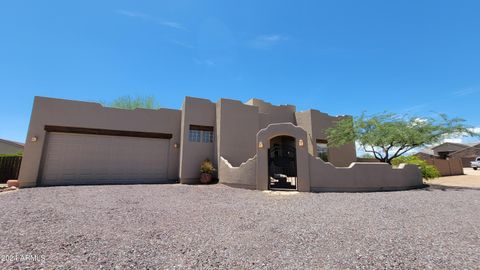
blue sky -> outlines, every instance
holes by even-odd
[[[364,111],[371,113],[386,111],[424,115],[429,115],[432,111],[465,118],[471,126],[480,127],[479,107],[480,93],[480,1],[187,1],[18,1],[0,2],[0,138],[25,141],[33,99],[35,95],[88,101],[109,100],[125,95],[154,95],[163,107],[179,108],[185,95],[208,98],[214,101],[222,97],[245,100],[255,97],[277,104],[295,104],[299,110],[315,108],[328,113],[357,115]]]

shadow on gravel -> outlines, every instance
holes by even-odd
[[[469,187],[451,186],[437,185],[432,184],[428,185],[425,185],[425,187],[421,189],[417,189],[420,191],[433,191],[437,190],[446,191],[454,191],[473,190],[480,190],[480,188]]]

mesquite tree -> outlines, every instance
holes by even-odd
[[[132,110],[137,108],[152,109],[158,109],[161,107],[160,106],[156,101],[155,97],[151,96],[137,96],[133,97],[128,95],[126,96],[122,96],[117,98],[111,102],[110,103],[102,102],[101,103],[106,106],[116,108],[124,109],[128,109]]]
[[[396,114],[387,113],[370,116],[364,114],[355,118],[348,117],[341,120],[337,121],[334,127],[327,130],[328,141],[331,146],[337,147],[355,141],[361,146],[366,153],[370,153],[379,161],[391,164],[391,161],[395,158],[401,156],[411,150],[416,148],[441,142],[444,139],[449,136],[467,135],[470,136],[478,136],[473,130],[465,124],[465,120],[460,118],[449,118],[444,114],[440,114],[436,117],[400,116]]]

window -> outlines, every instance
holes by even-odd
[[[201,131],[199,130],[189,130],[189,141],[192,142],[200,142],[201,135]]]
[[[189,142],[194,142],[213,143],[214,139],[214,127],[210,126],[190,125],[189,134]]]
[[[321,158],[323,161],[328,162],[328,142],[325,140],[317,140],[316,146],[317,150],[317,157]]]
[[[202,136],[203,140],[201,140],[205,143],[211,143],[213,142],[214,134],[213,136],[213,131],[203,131],[203,138]]]

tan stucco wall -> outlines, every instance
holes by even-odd
[[[347,168],[337,168],[330,164],[316,157],[310,156],[310,175],[311,191],[369,191],[392,190],[399,190],[419,187],[423,185],[422,175],[417,166],[401,164],[398,168],[394,168],[390,165],[385,163],[353,163]]]
[[[23,147],[14,145],[10,143],[0,141],[0,154],[16,154],[22,151],[23,151]]]
[[[259,130],[259,115],[257,107],[247,105],[235,100],[222,99],[217,102],[217,140],[218,158],[221,156],[228,160],[233,166],[239,166],[241,163],[254,156],[256,152],[256,135]]]
[[[335,125],[335,122],[342,119],[342,117],[334,117],[316,110],[309,110],[302,112],[296,112],[297,125],[301,127],[308,132],[308,151],[312,156],[316,156],[316,140],[319,139],[327,140],[326,130]],[[354,142],[338,147],[328,147],[328,154],[329,162],[338,167],[344,167],[349,166],[352,162],[356,161],[356,151]]]
[[[286,123],[288,122],[296,125],[295,112],[296,108],[292,105],[284,105],[276,106],[264,101],[257,99],[251,99],[244,104],[246,104],[257,107],[260,114],[260,124],[259,128],[262,129],[266,127],[270,124],[277,123]]]
[[[181,150],[180,159],[181,161],[179,175],[181,183],[197,183],[200,175],[200,165],[206,158],[210,159],[216,167],[217,161],[215,157],[215,138],[213,143],[195,142],[189,142],[189,129],[190,125],[210,126],[214,127],[214,134],[216,129],[216,105],[207,99],[203,99],[190,97],[186,97],[182,107],[182,117],[181,142],[180,146]]]
[[[401,164],[397,169],[386,163],[353,163],[348,167],[336,167],[331,164],[311,155],[305,143],[302,147],[300,141],[307,142],[307,132],[301,128],[290,123],[279,123],[270,125],[266,128],[259,131],[257,135],[256,155],[239,166],[235,167],[229,164],[228,160],[221,157],[220,166],[220,182],[234,186],[250,188],[252,183],[251,179],[256,178],[256,190],[268,190],[268,146],[271,139],[280,136],[289,136],[295,138],[295,143],[297,158],[297,190],[306,192],[311,191],[367,191],[398,190],[421,187],[423,183],[421,173],[417,166]]]
[[[186,97],[181,110],[162,109],[158,110],[148,110],[144,109],[126,110],[103,107],[96,103],[36,97],[35,99],[19,178],[23,187],[35,185],[39,173],[46,134],[44,127],[48,125],[133,131],[167,133],[172,134],[173,138],[169,140],[168,165],[168,179],[180,179],[182,183],[197,183],[200,163],[206,158],[210,158],[218,166],[220,182],[247,187],[255,187],[262,190],[268,188],[268,168],[267,153],[270,139],[279,136],[294,136],[297,152],[298,190],[303,191],[333,187],[332,180],[343,177],[347,179],[368,175],[366,183],[377,183],[372,177],[378,177],[374,168],[379,168],[387,177],[390,172],[380,167],[363,167],[356,165],[347,171],[343,171],[328,164],[318,162],[314,157],[316,153],[316,139],[326,139],[325,130],[333,125],[340,117],[333,117],[315,110],[295,113],[295,107],[290,105],[277,106],[255,99],[249,101],[245,104],[235,100],[221,99],[216,104],[204,99]],[[356,159],[354,143],[335,149],[329,148],[329,159],[335,166],[348,166]],[[189,142],[188,133],[190,125],[210,126],[214,127],[215,138],[213,143]],[[259,141],[263,142],[264,148],[258,148]],[[35,142],[29,140],[34,136],[39,139]],[[178,144],[181,148],[173,148],[174,144]],[[350,188],[357,188],[356,184],[351,184]],[[396,170],[392,174],[400,174]],[[301,147],[300,140],[305,144]]]
[[[220,156],[219,167],[219,182],[225,184],[232,186],[237,187],[252,189],[256,189],[256,155],[241,164],[237,167],[233,167],[227,160]]]
[[[45,125],[106,129],[147,132],[171,133],[173,137],[169,140],[170,144],[168,156],[168,170],[167,174],[169,179],[178,179],[179,154],[179,149],[172,146],[180,141],[180,134],[181,110],[164,109],[154,110],[143,109],[127,110],[103,107],[98,103],[74,101],[41,97],[35,97],[24,153],[22,164],[19,177],[21,186],[34,186],[37,180],[46,134],[47,133],[44,129]],[[35,143],[30,140],[33,136],[38,138]]]

